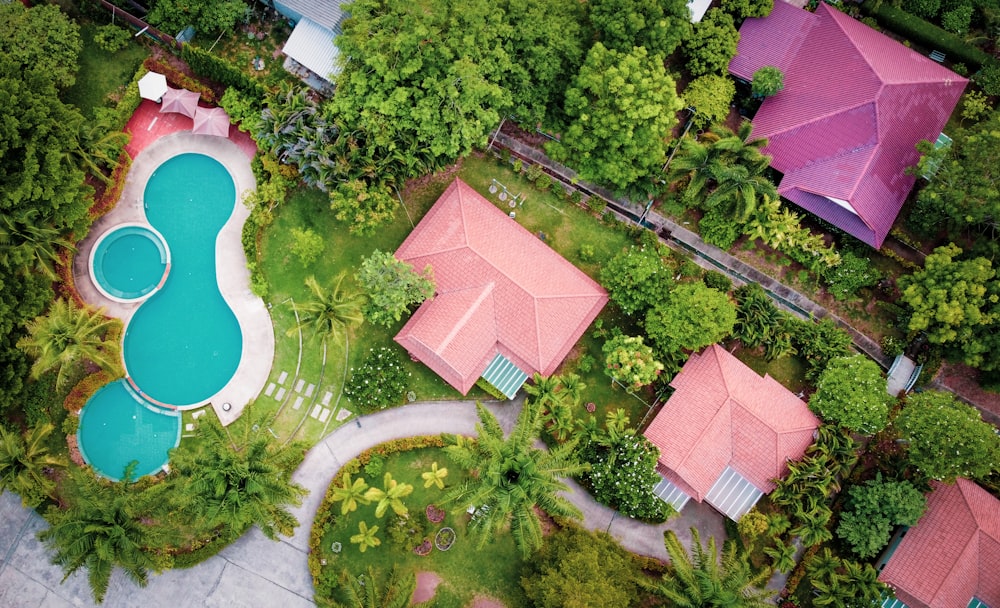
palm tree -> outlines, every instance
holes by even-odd
[[[494,415],[481,404],[476,404],[480,422],[477,426],[478,441],[460,443],[453,438],[446,450],[456,463],[474,473],[470,479],[447,492],[443,501],[457,504],[457,511],[465,511],[470,505],[479,508],[469,527],[479,538],[479,547],[483,546],[508,526],[516,544],[525,556],[542,543],[541,523],[535,510],[536,506],[551,515],[580,518],[581,512],[558,493],[568,488],[559,478],[581,474],[589,469],[589,465],[577,462],[575,453],[576,441],[569,441],[547,451],[533,447],[543,422],[537,407],[525,404],[510,435],[505,438],[502,428]]]
[[[777,537],[773,539],[775,543],[775,547],[765,547],[763,550],[765,554],[772,558],[773,562],[772,565],[775,570],[785,573],[789,572],[796,566],[795,555],[796,549],[795,545],[790,543],[786,544],[781,539]]]
[[[341,576],[342,589],[347,598],[345,603],[339,604],[345,608],[408,608],[416,586],[416,578],[412,570],[403,575],[394,567],[386,581],[380,580],[379,572],[369,565],[365,573],[355,578],[345,569]]]
[[[380,545],[381,541],[376,535],[379,529],[377,525],[369,528],[365,521],[359,521],[359,533],[350,537],[350,542],[354,544],[358,544],[360,552],[363,553],[370,547],[374,548]]]
[[[666,599],[670,605],[679,608],[762,608],[768,605],[772,593],[759,589],[768,581],[769,573],[765,570],[753,573],[746,555],[739,554],[734,543],[727,543],[720,560],[714,538],[710,537],[707,549],[702,546],[698,529],[692,528],[692,552],[690,556],[674,532],[668,530],[664,535],[665,545],[672,567],[658,584],[645,584],[650,590]]]
[[[582,380],[579,375],[571,373],[560,377],[561,389],[560,393],[563,395],[563,401],[567,403],[571,406],[578,406],[582,400],[584,392],[588,386]]]
[[[819,506],[821,507],[804,512],[800,511],[795,514],[795,519],[800,523],[790,531],[794,536],[798,536],[805,546],[809,547],[821,544],[832,539],[832,534],[828,526],[832,513],[826,505]]]
[[[191,478],[183,491],[208,520],[238,531],[256,524],[269,539],[277,539],[278,534],[290,535],[299,522],[285,507],[299,504],[307,491],[290,480],[291,474],[302,459],[305,450],[300,443],[278,446],[263,429],[265,415],[253,417],[245,413],[237,423],[226,429],[214,420],[202,426],[204,443],[197,452],[178,451],[172,459],[178,472]],[[235,444],[230,438],[230,429],[243,436]]]
[[[741,222],[747,221],[757,210],[759,201],[765,198],[772,200],[779,198],[777,189],[773,183],[761,173],[755,173],[746,165],[733,165],[720,168],[715,175],[716,187],[705,199],[703,205],[706,209],[720,208],[724,213],[733,215]]]
[[[0,491],[7,490],[20,495],[24,506],[34,508],[41,504],[44,499],[51,496],[55,489],[55,482],[48,474],[48,470],[57,467],[64,467],[68,464],[64,458],[51,454],[44,442],[54,428],[50,422],[33,428],[26,437],[16,432],[10,432],[0,425]]]
[[[14,272],[36,272],[51,280],[57,280],[55,266],[63,263],[57,249],[75,251],[73,244],[63,237],[59,230],[40,219],[37,208],[28,209],[0,216],[0,265]]]
[[[554,375],[550,376],[543,376],[536,372],[533,377],[534,385],[525,385],[525,390],[531,398],[533,406],[542,410],[550,410],[560,403],[559,393],[560,378]]]
[[[343,284],[347,274],[341,273],[336,277],[332,289],[326,291],[313,276],[306,277],[305,283],[311,294],[310,300],[293,305],[299,317],[298,324],[288,330],[287,335],[291,336],[297,332],[306,329],[310,330],[322,339],[324,346],[328,339],[337,339],[343,334],[346,338],[349,330],[360,325],[364,319],[362,312],[363,297],[358,293],[344,289]]]
[[[448,473],[447,468],[439,468],[437,461],[433,462],[430,470],[422,473],[422,477],[424,480],[424,488],[429,488],[433,485],[435,485],[440,489],[444,489],[444,480]]]
[[[59,299],[52,304],[47,314],[26,323],[28,334],[17,342],[17,346],[35,359],[30,373],[36,379],[49,370],[57,368],[56,389],[61,390],[69,378],[74,364],[87,359],[114,374],[120,374],[121,364],[118,345],[104,339],[105,334],[118,321],[103,316],[101,312],[86,308],[79,308],[70,301]]]
[[[364,478],[360,477],[352,482],[350,472],[345,472],[342,479],[342,485],[338,486],[334,486],[331,492],[331,500],[335,502],[343,501],[341,508],[341,514],[345,515],[356,510],[359,504],[367,505],[371,502],[365,495],[369,487],[365,481]]]
[[[371,487],[365,494],[366,500],[377,502],[375,513],[376,517],[382,518],[389,507],[399,516],[404,516],[408,514],[408,510],[401,499],[411,494],[414,488],[411,484],[401,483],[392,478],[391,472],[386,472],[383,481],[383,488]]]
[[[125,479],[110,487],[103,486],[90,473],[80,469],[72,469],[71,479],[79,489],[79,494],[67,509],[50,509],[46,515],[51,526],[37,535],[54,551],[53,562],[64,569],[64,581],[83,566],[87,569],[90,586],[97,602],[103,601],[113,569],[117,566],[123,569],[128,577],[139,586],[146,586],[148,570],[161,570],[163,565],[146,549],[157,542],[159,528],[144,523],[143,519],[151,513],[151,504],[146,495],[130,487],[131,469],[126,474]]]

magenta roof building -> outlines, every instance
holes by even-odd
[[[419,269],[431,266],[436,286],[435,296],[421,305],[396,336],[394,340],[464,395],[481,376],[512,398],[525,378],[535,373],[551,375],[608,301],[607,291],[461,180],[456,178],[396,251],[395,256]]]
[[[936,141],[969,81],[822,2],[813,14],[778,0],[769,17],[747,19],[741,28],[737,56],[730,62],[729,72],[748,82],[760,67],[775,66],[784,73],[784,90],[764,101],[753,121],[753,137],[769,139],[764,152],[772,156],[771,167],[784,174],[778,188],[780,195],[875,248],[881,246],[917,178],[904,173],[920,159],[915,146],[920,140]]]

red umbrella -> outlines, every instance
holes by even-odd
[[[228,137],[230,125],[230,118],[222,108],[208,108],[198,107],[193,118],[193,126],[192,133],[199,134],[213,135],[223,137]]]
[[[166,93],[163,94],[161,107],[159,111],[163,113],[171,112],[175,113],[179,113],[190,118],[194,117],[197,110],[200,97],[198,93],[182,89],[169,88]]]

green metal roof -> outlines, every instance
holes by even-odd
[[[528,374],[523,371],[503,355],[498,352],[481,376],[510,399],[514,398],[520,388],[528,378]]]
[[[974,596],[970,601],[967,608],[991,608],[985,603],[979,599]]]
[[[891,597],[885,597],[881,605],[881,608],[908,608],[907,605],[898,599]]]

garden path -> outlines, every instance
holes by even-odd
[[[368,448],[393,439],[443,433],[474,434],[477,419],[474,401],[415,403],[365,416],[341,426],[311,449],[292,478],[310,491],[302,505],[292,510],[301,524],[292,537],[270,542],[255,528],[215,556],[192,568],[151,576],[147,588],[138,588],[119,571],[115,571],[103,606],[107,608],[137,607],[154,608],[281,606],[285,608],[312,606],[312,584],[307,565],[310,525],[328,485],[342,465]],[[38,607],[94,606],[84,571],[78,572],[61,584],[62,570],[49,563],[49,555],[34,533],[46,527],[44,520],[32,511],[21,507],[19,499],[9,492],[0,495],[0,606],[13,608]],[[703,537],[726,538],[722,517],[709,507],[691,502],[682,515],[663,525],[650,525],[617,516],[614,511],[595,502],[572,481],[566,497],[583,511],[585,527],[609,532],[631,551],[665,560],[666,555],[662,540],[664,531],[673,528],[684,543],[690,543],[690,526],[698,527]],[[506,431],[512,428],[524,401],[487,403]]]

